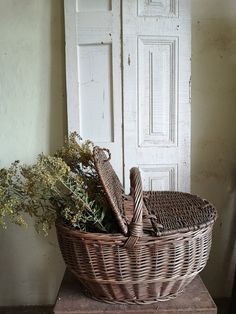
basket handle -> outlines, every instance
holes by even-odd
[[[134,214],[131,222],[129,226],[129,233],[130,235],[126,242],[125,241],[124,247],[129,248],[133,248],[137,242],[142,236],[143,232],[143,223],[142,219],[143,213],[143,196],[142,183],[139,169],[137,167],[133,167],[130,171],[131,194],[133,198],[134,204]]]
[[[112,160],[111,159],[111,154],[110,150],[106,148],[102,148],[97,146],[95,146],[93,150],[93,154],[95,159],[96,159],[97,162],[98,160],[98,158],[96,152],[103,151],[104,151],[105,154],[107,154],[107,158],[103,160],[104,162]]]

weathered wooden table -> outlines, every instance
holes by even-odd
[[[99,302],[92,299],[84,295],[81,291],[80,285],[76,278],[70,273],[66,271],[65,275],[60,288],[54,310],[54,314],[123,314],[127,313],[138,314],[180,314],[216,314],[217,310],[216,306],[199,276],[187,287],[186,291],[175,299],[165,302],[161,302],[150,305],[116,305]]]

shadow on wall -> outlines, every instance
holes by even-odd
[[[208,199],[217,207],[219,216],[214,232],[211,256],[207,266],[202,275],[205,283],[214,297],[225,297],[230,296],[236,258],[236,177],[236,92],[236,24],[235,19],[218,18],[193,18],[192,25],[192,146],[192,192]]]
[[[50,101],[49,124],[49,152],[54,153],[58,147],[62,145],[67,132],[66,94],[65,79],[65,45],[64,22],[64,0],[51,0],[51,38],[50,43],[51,47],[50,64]],[[42,276],[44,279],[44,285],[42,285],[42,289],[39,293],[39,295],[44,295],[49,301],[49,303],[54,303],[64,272],[64,263],[59,248],[55,231],[54,229],[41,245],[45,244],[47,241],[44,257],[41,262]]]
[[[50,64],[51,66],[51,77],[50,86],[51,96],[50,119],[50,127],[49,131],[50,145],[50,152],[54,152],[58,147],[59,144],[62,144],[67,133],[67,122],[66,99],[65,72],[65,43],[64,20],[64,0],[51,0],[51,60]],[[58,19],[59,19],[61,23],[58,23]]]

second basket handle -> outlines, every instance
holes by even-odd
[[[125,243],[123,247],[130,248],[134,247],[138,240],[142,237],[143,233],[143,222],[142,218],[143,214],[143,196],[142,183],[140,173],[138,168],[137,167],[133,167],[130,171],[130,175],[131,193],[133,199],[134,205],[134,212],[132,220],[129,226],[129,237]]]

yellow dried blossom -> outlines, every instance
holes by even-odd
[[[56,219],[61,219],[65,223],[81,230],[90,231],[115,232],[116,228],[112,222],[108,203],[104,192],[101,188],[101,184],[95,168],[93,157],[93,143],[89,141],[82,142],[82,140],[76,133],[72,133],[66,141],[63,147],[52,156],[43,154],[39,155],[36,163],[30,166],[20,165],[18,161],[14,162],[9,168],[0,170],[0,225],[5,226],[5,220],[8,219],[16,224],[25,225],[23,215],[26,213],[36,218],[36,229],[46,234],[54,223]]]

